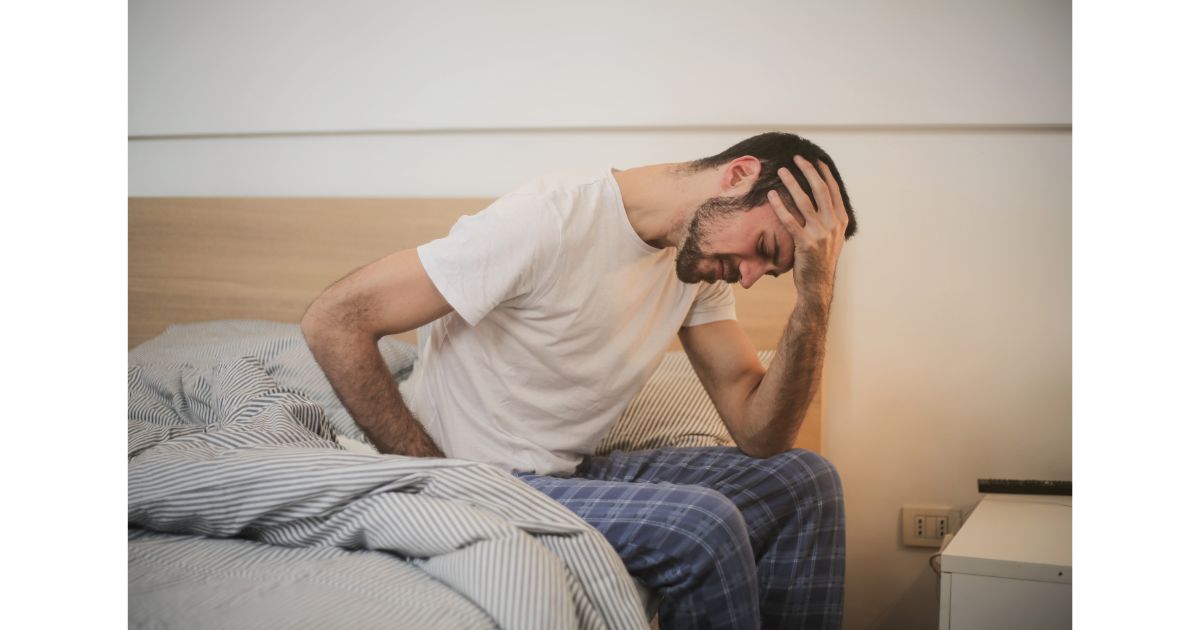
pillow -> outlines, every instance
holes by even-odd
[[[734,446],[734,442],[694,371],[685,353],[681,351],[668,352],[658,367],[609,432],[598,444],[595,453],[600,456],[616,450],[628,451],[675,447],[716,446]],[[764,365],[769,365],[775,351],[761,351],[757,354]]]
[[[131,350],[128,359],[130,366],[153,364],[188,364],[197,367],[206,367],[231,358],[254,356],[263,363],[265,371],[283,388],[302,394],[322,406],[335,433],[339,436],[366,443],[370,443],[340,401],[310,351],[297,324],[255,320],[223,320],[170,326],[163,333]],[[400,381],[408,377],[417,358],[416,347],[385,336],[379,343],[379,348],[394,380]]]

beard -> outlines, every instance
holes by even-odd
[[[676,259],[676,273],[681,282],[692,284],[702,281],[711,283],[721,280],[728,282],[737,282],[740,278],[740,274],[732,260],[723,260],[726,274],[724,278],[717,277],[717,271],[707,274],[701,273],[700,266],[703,261],[719,258],[704,251],[707,238],[714,231],[722,219],[736,212],[749,209],[740,198],[714,197],[707,200],[697,208],[689,225],[683,241],[679,247]]]

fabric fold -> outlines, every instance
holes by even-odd
[[[464,461],[350,453],[339,447],[323,406],[302,393],[279,386],[255,356],[243,356],[198,366],[183,362],[139,362],[129,370],[128,514],[130,526],[165,533],[246,539],[288,548],[332,548],[388,552],[467,597],[503,628],[646,628],[646,620],[634,582],[604,538],[573,513],[505,472],[488,465]]]

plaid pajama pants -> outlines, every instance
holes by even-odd
[[[586,459],[571,478],[519,473],[522,480],[566,506],[598,529],[612,544],[635,579],[661,597],[659,612],[661,628],[840,628],[842,615],[845,549],[844,508],[839,474],[827,460],[812,452],[798,448],[767,459],[752,458],[733,448],[679,448],[609,454]]]

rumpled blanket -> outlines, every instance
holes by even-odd
[[[288,548],[333,548],[386,552],[408,566],[419,569],[473,602],[501,628],[646,628],[646,619],[636,588],[620,560],[600,534],[568,510],[497,467],[465,461],[351,453],[339,447],[323,406],[302,393],[279,386],[256,355],[193,363],[179,357],[169,361],[131,360],[128,377],[128,512],[131,542],[147,531],[255,541]],[[354,610],[346,610],[345,626],[355,626]],[[221,625],[218,620],[199,619],[197,625]],[[131,594],[131,620],[138,605]]]

